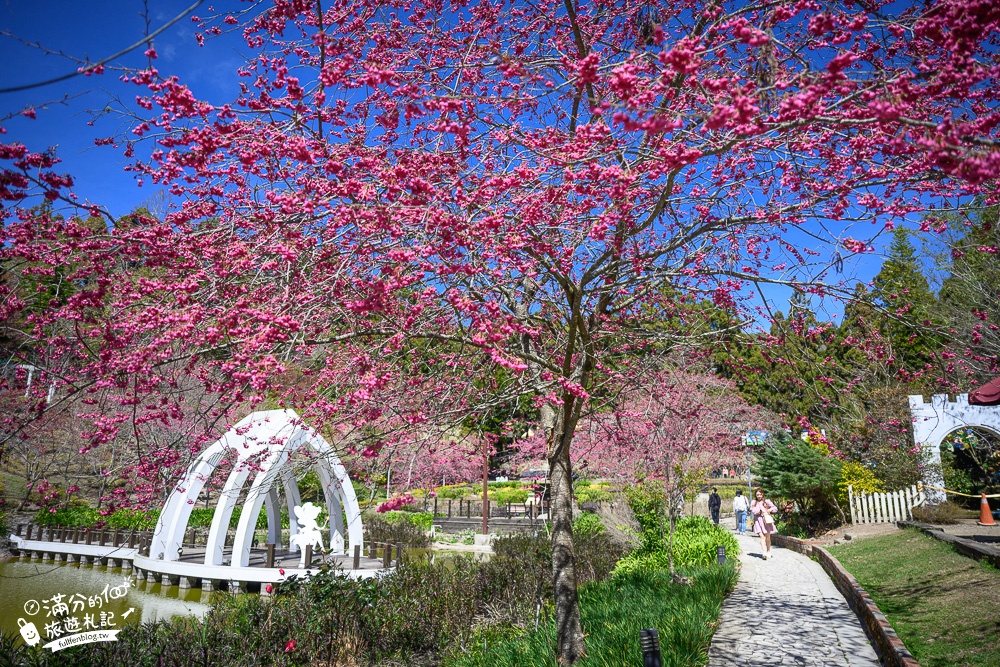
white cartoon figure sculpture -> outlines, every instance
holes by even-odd
[[[294,507],[293,510],[299,525],[298,533],[291,537],[291,544],[297,546],[301,552],[300,567],[305,567],[305,547],[310,544],[315,549],[323,550],[322,534],[317,520],[322,508],[310,502],[303,505]]]

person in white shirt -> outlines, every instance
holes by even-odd
[[[742,490],[737,490],[733,503],[733,510],[736,518],[737,530],[742,536],[746,532],[747,516],[749,507],[749,503],[747,499],[743,494]]]

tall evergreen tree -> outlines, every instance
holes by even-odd
[[[894,231],[887,258],[873,282],[873,300],[881,309],[879,329],[891,354],[891,360],[907,379],[925,374],[933,368],[932,364],[942,344],[933,313],[937,310],[937,299],[931,291],[916,251],[909,238],[909,230],[898,226]]]
[[[961,358],[974,377],[968,383],[986,381],[1000,372],[1000,223],[1000,209],[994,206],[986,208],[978,207],[966,214],[955,217],[956,226],[964,232],[948,240],[949,252],[939,262],[939,269],[948,274],[940,290],[941,311],[953,333],[952,348],[957,357]]]
[[[731,371],[744,397],[748,400],[784,416],[789,425],[795,423],[801,416],[812,421],[824,421],[836,410],[837,390],[831,374],[835,372],[836,363],[832,356],[833,329],[829,323],[818,322],[806,293],[795,292],[789,302],[789,316],[779,312],[775,314],[769,334],[745,337]]]

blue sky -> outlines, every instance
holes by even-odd
[[[74,175],[79,199],[103,205],[115,216],[126,214],[155,194],[155,186],[138,187],[133,177],[122,169],[126,162],[120,148],[94,146],[94,137],[113,135],[121,121],[109,115],[95,121],[93,128],[87,125],[94,111],[102,110],[118,95],[131,102],[138,89],[118,81],[121,74],[113,65],[137,68],[147,65],[142,46],[111,63],[102,76],[77,76],[63,82],[0,95],[0,122],[7,131],[6,140],[20,141],[36,151],[54,146],[63,162],[60,170]],[[22,39],[78,59],[101,60],[143,39],[147,29],[141,0],[98,0],[90,2],[63,0],[8,0],[0,5],[0,28]],[[202,48],[195,42],[196,27],[188,15],[154,39],[159,58],[155,64],[162,72],[177,73],[199,98],[221,103],[230,101],[237,95],[235,71],[244,60],[240,52],[246,47],[237,34],[209,39]],[[79,64],[75,60],[20,43],[8,35],[0,35],[0,60],[3,64],[0,89],[39,82],[75,71]],[[155,31],[194,4],[194,0],[149,0],[149,32]],[[869,281],[878,271],[882,258],[872,255],[852,261],[846,276]],[[192,13],[200,16],[246,8],[246,4],[232,0],[204,1]],[[813,299],[820,319],[842,314],[842,304],[826,299],[825,304]],[[772,307],[786,311],[787,289],[771,288]],[[19,113],[27,107],[35,107],[38,119],[32,120]]]
[[[94,137],[111,135],[120,121],[107,117],[88,127],[92,111],[104,109],[116,95],[134,97],[137,89],[118,80],[122,73],[111,68],[114,64],[142,68],[146,63],[143,46],[111,63],[102,76],[77,76],[69,80],[24,91],[0,94],[0,123],[7,131],[6,140],[21,141],[35,151],[54,146],[63,162],[59,171],[71,173],[76,181],[75,191],[80,198],[105,206],[115,215],[128,213],[154,193],[152,186],[138,187],[132,176],[122,171],[126,161],[118,148],[93,146]],[[75,58],[99,61],[141,40],[147,31],[140,0],[97,0],[85,2],[65,0],[7,0],[0,4],[0,30],[8,31],[22,39]],[[178,72],[199,97],[222,101],[235,98],[235,69],[242,60],[239,51],[242,41],[232,38],[207,40],[203,48],[195,41],[195,27],[188,16],[172,26],[154,40],[159,57],[155,64],[162,71]],[[0,89],[43,81],[77,70],[78,64],[74,60],[24,45],[6,35],[0,35]],[[149,0],[149,32],[155,31],[193,4],[194,0]],[[208,14],[210,4],[218,11],[237,2],[204,2],[193,13]],[[36,107],[37,120],[27,118],[19,113],[28,106]]]

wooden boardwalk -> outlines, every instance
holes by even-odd
[[[251,550],[247,566],[231,566],[232,548],[224,548],[222,565],[205,565],[206,547],[186,544],[176,560],[153,559],[148,556],[148,541],[131,539],[102,539],[81,543],[69,537],[63,542],[60,530],[48,530],[37,534],[41,539],[29,539],[15,534],[10,536],[13,549],[22,559],[100,565],[131,570],[137,579],[188,588],[199,587],[207,591],[217,590],[256,591],[266,594],[267,584],[279,583],[294,575],[304,576],[316,571],[325,563],[349,576],[362,579],[376,576],[399,564],[403,552],[399,545],[370,545],[365,554],[358,549],[349,554],[312,554],[308,566],[300,568],[300,554],[289,550],[257,548]]]

